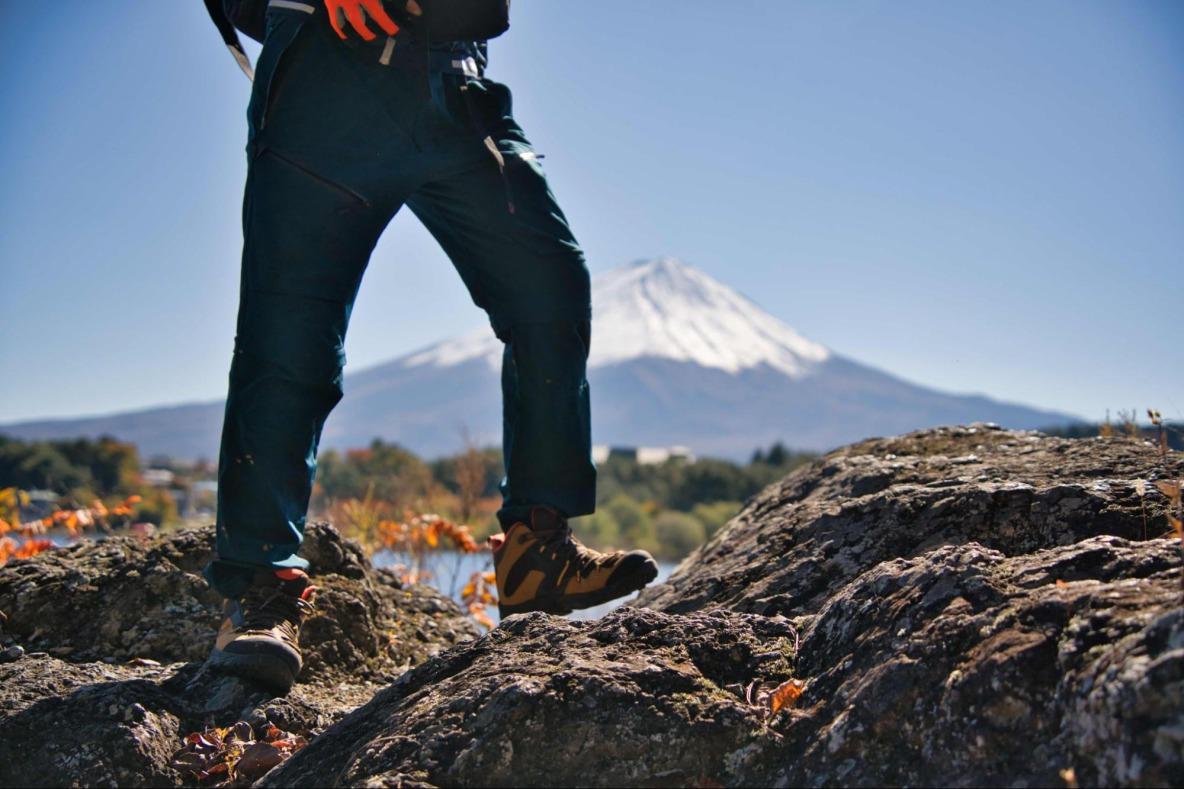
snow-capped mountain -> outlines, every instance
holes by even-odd
[[[596,368],[642,358],[663,358],[734,373],[764,364],[793,378],[800,378],[831,355],[826,348],[807,339],[730,288],[672,257],[641,261],[607,272],[593,280],[594,338],[588,367]],[[461,337],[440,343],[403,359],[405,367],[425,365],[444,367],[479,358],[497,369],[501,362],[502,346],[489,329],[481,329]]]
[[[887,435],[939,424],[991,421],[1015,428],[1049,427],[1079,421],[1073,417],[975,396],[947,394],[911,383],[839,355],[807,338],[714,278],[670,257],[630,264],[595,277],[593,284],[593,339],[589,366],[595,443],[615,445],[688,446],[698,454],[740,458],[777,440],[802,449],[825,449],[873,435]],[[499,374],[502,347],[489,328],[483,328],[345,377],[346,396],[325,425],[323,447],[363,446],[376,437],[394,440],[428,457],[458,450],[463,430],[481,443],[499,443],[501,412]],[[41,438],[109,434],[137,443],[144,454],[215,458],[223,404],[210,403],[148,410],[99,418],[37,422],[0,427],[0,432],[20,437]]]

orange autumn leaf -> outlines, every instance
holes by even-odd
[[[480,624],[488,629],[492,629],[494,624],[485,612],[483,603],[473,603],[467,606],[471,617]]]
[[[1174,516],[1168,515],[1168,520],[1176,535],[1180,540],[1184,541],[1184,522]]]
[[[805,681],[794,679],[790,679],[778,686],[769,697],[770,715],[776,715],[780,710],[794,705],[804,691]]]

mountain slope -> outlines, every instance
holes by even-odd
[[[744,297],[700,271],[667,257],[621,267],[597,277],[593,288],[594,330],[588,374],[593,394],[594,441],[617,445],[687,445],[701,454],[743,458],[755,447],[779,440],[800,448],[825,449],[874,435],[893,434],[941,424],[990,421],[1014,428],[1038,428],[1080,421],[1072,416],[974,396],[948,394],[917,385],[841,356],[803,336]],[[487,327],[346,377],[346,398],[330,418],[323,436],[324,447],[357,447],[380,435],[429,456],[457,450],[464,429],[482,443],[498,443],[501,417],[498,376],[502,347]],[[169,407],[93,418],[31,422],[0,427],[0,432],[26,438],[56,438],[107,433],[137,443],[145,455],[166,454],[182,457],[215,457],[222,410],[220,402]]]
[[[658,258],[615,269],[596,278],[593,285],[594,331],[589,367],[594,368],[648,357],[669,359],[734,373],[764,364],[794,379],[807,375],[812,367],[832,355],[825,347],[801,337],[797,332],[733,290],[697,270],[672,258]],[[488,330],[479,330],[463,337],[443,342],[401,360],[405,366],[433,365],[441,368],[479,357],[496,369],[500,364],[502,346]]]

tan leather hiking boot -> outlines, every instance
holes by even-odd
[[[575,539],[565,519],[550,509],[539,507],[532,512],[530,524],[519,522],[513,524],[503,533],[490,538],[494,561],[501,616],[532,611],[561,614],[598,605],[640,590],[657,576],[658,566],[649,553],[639,550],[604,554],[588,548]]]
[[[301,623],[314,612],[314,598],[317,587],[312,585],[307,574],[297,569],[258,572],[253,586],[238,600],[228,600],[224,607],[224,619],[208,662],[213,667],[287,693],[302,668],[302,658],[299,649],[299,634]]]

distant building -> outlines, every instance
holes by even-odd
[[[170,491],[176,503],[180,516],[185,519],[213,517],[216,509],[216,499],[217,483],[213,480],[198,480],[183,488],[175,488]]]
[[[613,457],[618,457],[636,462],[640,465],[650,465],[661,464],[673,459],[677,459],[687,463],[694,463],[696,458],[689,448],[684,446],[660,447],[611,447],[607,445],[594,445],[592,451],[592,458],[595,463],[601,464]]]
[[[175,473],[169,469],[159,468],[148,468],[143,471],[142,476],[145,483],[153,487],[163,488],[172,485],[175,479]]]

